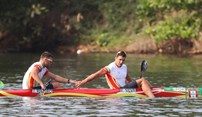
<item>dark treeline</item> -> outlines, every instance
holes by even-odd
[[[201,36],[200,34],[202,25],[201,24],[202,0],[53,0],[49,1],[45,0],[0,0],[0,49],[8,51],[30,51],[34,52],[46,50],[54,50],[61,46],[76,46],[80,44],[90,44],[105,48],[112,47],[116,45],[122,45],[127,44],[137,39],[137,35],[143,35],[154,40],[159,50],[160,49],[166,49],[171,48],[172,52],[182,52],[182,47],[184,46],[192,47],[193,40],[200,40]],[[164,48],[166,44],[169,47]]]

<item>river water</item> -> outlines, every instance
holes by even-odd
[[[141,99],[130,97],[126,98],[99,98],[77,97],[36,97],[32,98],[22,97],[0,97],[0,117],[15,116],[53,117],[51,116],[65,117],[67,116],[72,117],[79,116],[83,117],[106,116],[117,116],[150,117],[179,117],[177,116],[186,117],[202,117],[202,99],[189,99],[167,98]],[[152,85],[158,86],[189,87],[202,87],[202,55],[191,56],[187,57],[156,55],[142,55],[128,54],[128,56],[125,63],[127,64],[129,74],[135,79],[140,76],[140,64],[143,59],[147,60],[149,66],[147,70],[144,74],[145,78],[150,81]],[[54,54],[55,56],[53,65],[50,71],[71,79],[79,80],[83,79],[92,73],[107,65],[114,60],[114,54],[107,53],[82,54],[80,55],[72,54],[60,55]],[[5,83],[5,89],[20,89],[23,75],[28,68],[33,62],[38,61],[40,54],[13,53],[11,54],[0,54],[0,80]],[[108,87],[104,77],[101,77],[85,85],[84,87],[102,88],[106,88]],[[63,84],[63,87],[74,87],[73,85]]]

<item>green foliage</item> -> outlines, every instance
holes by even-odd
[[[61,0],[44,1],[38,0],[18,0],[14,1],[4,0],[0,0],[0,32],[5,32],[11,38],[15,38],[17,41],[16,46],[25,49],[48,48],[52,49],[60,45],[66,44],[70,45],[80,43],[78,42],[92,43],[92,42],[102,47],[108,47],[119,43],[121,44],[126,41],[135,38],[134,35],[145,31],[158,41],[174,38],[183,39],[198,38],[202,26],[201,22],[202,20],[201,15],[202,7],[201,9],[202,1],[200,0]]]
[[[137,12],[136,12],[141,20],[142,20],[146,17],[150,17],[151,18],[155,17],[157,18],[163,15],[163,13],[168,13],[174,11],[178,11],[184,9],[188,10],[189,11],[193,11],[200,12],[202,1],[200,0],[139,0],[138,3],[137,8]]]
[[[41,15],[43,13],[48,12],[48,9],[40,4],[35,4],[37,5],[33,4],[31,10],[30,17],[33,18],[37,15]]]
[[[99,37],[98,36],[96,42],[99,46],[104,47],[102,46],[107,46],[108,45],[110,41],[109,34],[107,33],[102,33],[104,34],[100,34]]]
[[[11,39],[16,40],[16,42],[12,41],[15,45],[21,49],[29,50],[30,49],[36,51],[40,50],[41,48],[52,49],[53,49],[59,45],[64,44],[68,44],[66,43],[72,44],[77,41],[77,39],[71,40],[76,34],[77,36],[77,32],[74,27],[75,23],[77,23],[75,17],[71,17],[77,15],[76,9],[73,10],[75,11],[69,10],[67,9],[69,5],[70,5],[72,9],[74,6],[68,3],[71,1],[62,1],[52,0],[51,2],[47,1],[35,0],[29,0],[23,1],[25,0],[9,1],[4,0],[0,1],[0,32],[6,32],[8,36],[6,37]],[[76,12],[73,15],[72,12]],[[74,22],[72,24],[72,21],[76,21]],[[69,14],[71,15],[73,16],[69,16]]]
[[[141,0],[143,1],[139,1],[139,3],[137,7],[137,13],[140,19],[140,21],[144,22],[148,22],[145,28],[146,28],[146,32],[152,36],[156,41],[159,41],[171,39],[175,38],[180,39],[197,39],[199,35],[199,33],[201,29],[201,21],[200,12],[202,1],[198,0]]]
[[[165,18],[165,20],[159,22],[155,25],[147,28],[146,31],[148,34],[152,35],[152,36],[156,41],[160,41],[165,40],[176,38],[181,39],[196,39],[198,38],[201,24],[201,20],[199,18],[195,18],[193,15],[195,14],[187,14],[187,12],[182,11],[179,13],[178,11],[177,13],[173,12],[173,14],[178,14],[173,16],[172,15]]]
[[[135,0],[102,0],[104,1],[100,1],[98,7],[96,14],[93,19],[88,20],[90,21],[85,22],[87,25],[87,23],[92,24],[87,26],[90,26],[91,30],[87,29],[85,32],[87,31],[89,35],[91,35],[93,40],[101,47],[110,47],[115,45],[113,44],[123,44],[122,42],[127,40],[129,35],[130,35],[139,31],[137,30],[140,29],[140,25],[136,23],[136,16],[135,12],[136,6],[137,1]],[[85,38],[82,38],[82,40],[86,40],[87,41]],[[86,13],[84,16],[85,19],[86,15]],[[124,40],[122,37],[124,37],[125,36]]]
[[[128,25],[130,25],[134,26],[135,14],[136,4],[136,0],[114,0],[110,1],[105,1],[104,4],[100,5],[100,10],[103,14],[106,22],[107,22],[108,26],[107,28],[115,29],[121,31],[125,31],[128,27]]]

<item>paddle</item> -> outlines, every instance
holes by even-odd
[[[0,89],[1,91],[4,87],[4,84],[1,80],[0,82]]]
[[[147,61],[145,60],[143,60],[141,64],[141,73],[140,78],[144,77],[143,76],[143,74],[146,70],[148,66]]]

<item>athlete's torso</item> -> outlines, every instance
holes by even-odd
[[[126,81],[127,71],[127,67],[124,63],[121,67],[117,67],[115,63],[116,62],[113,62],[111,63],[107,66],[106,67],[108,70],[110,74],[116,81],[120,87],[122,87],[126,85]]]
[[[23,82],[22,87],[24,89],[30,89],[37,85],[37,84],[34,79],[30,74],[34,67],[38,67],[37,68],[39,71],[38,75],[40,79],[42,79],[44,75],[48,73],[48,71],[46,67],[43,67],[41,63],[40,62],[36,62],[32,64],[26,72],[23,78]]]

